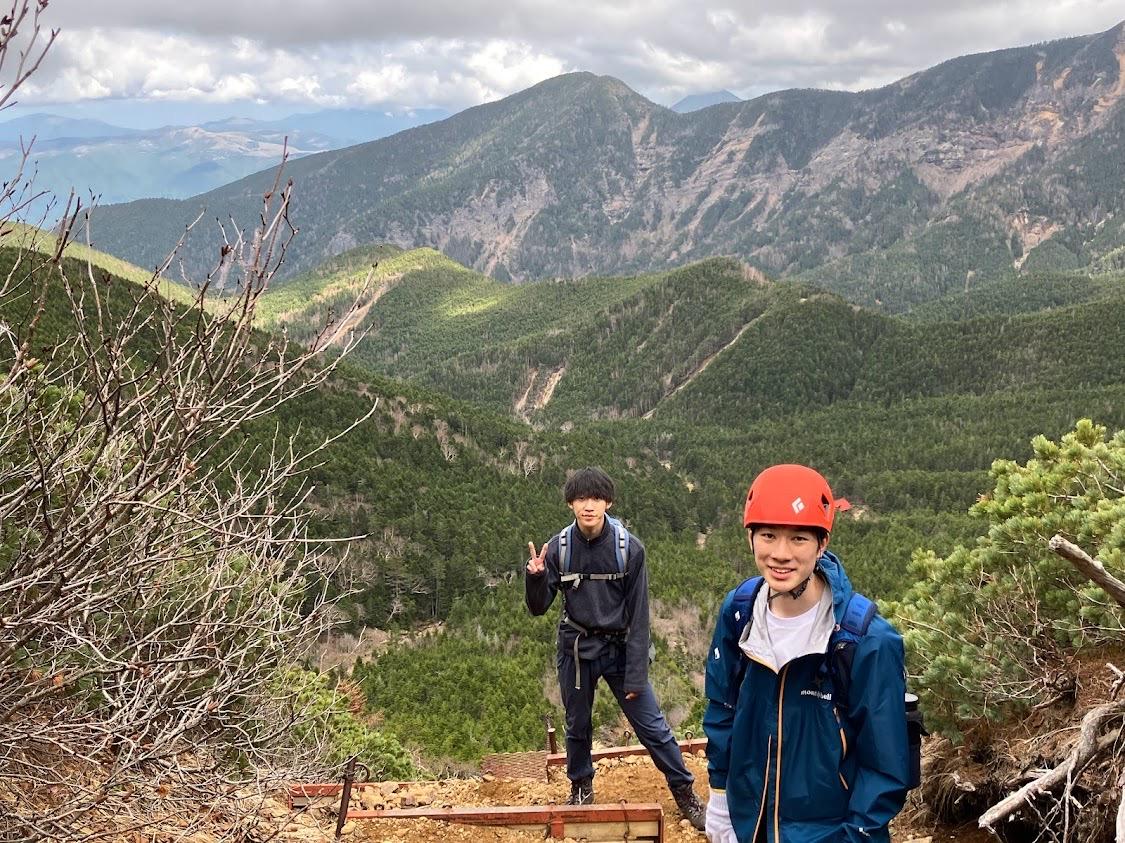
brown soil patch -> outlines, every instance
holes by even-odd
[[[339,797],[320,797],[305,809],[290,810],[280,793],[263,798],[242,800],[241,810],[208,812],[182,804],[168,807],[168,816],[89,816],[85,822],[100,840],[118,840],[130,843],[172,843],[223,843],[236,840],[272,840],[290,843],[333,843]],[[570,793],[564,770],[554,767],[550,777],[503,779],[490,776],[415,782],[376,782],[357,785],[351,804],[356,809],[474,806],[509,806],[563,804]],[[597,803],[661,803],[665,813],[665,843],[702,843],[706,839],[681,818],[664,780],[646,755],[598,761],[594,784]],[[447,823],[429,819],[393,820],[357,819],[346,822],[342,839],[354,843],[522,843],[544,840],[544,832]],[[892,824],[892,843],[937,843],[952,840],[968,843],[993,843],[970,822],[956,828],[934,825],[915,794],[905,813]],[[703,752],[684,758],[696,777],[696,792],[702,800],[707,800],[706,761]],[[11,796],[0,787],[0,799]]]
[[[552,769],[550,779],[496,779],[489,777],[403,784],[387,793],[389,783],[369,786],[352,800],[356,807],[374,807],[376,802],[388,808],[421,805],[449,806],[483,805],[506,806],[561,804],[569,797],[569,783],[562,769]],[[635,803],[661,803],[665,812],[665,843],[700,843],[706,838],[689,826],[680,816],[662,775],[645,755],[621,758],[597,761],[594,785],[597,804],[612,804],[624,801]],[[363,820],[348,821],[344,840],[386,843],[444,843],[448,841],[542,841],[545,833],[520,831],[482,826],[462,826],[430,820]],[[306,823],[315,820],[324,838],[309,837],[309,825],[303,825],[303,839],[330,839],[335,827],[335,808],[327,798],[308,811]],[[696,791],[702,800],[707,798],[706,761],[702,752],[685,759],[696,778]]]
[[[1119,99],[1125,94],[1125,48],[1117,55],[1119,66],[1119,77],[1116,85],[1113,91],[1100,99],[1094,108],[1094,113],[1101,113],[1108,109]]]
[[[412,806],[415,801],[442,806],[453,805],[536,805],[565,802],[569,794],[569,784],[562,769],[552,769],[551,780],[477,778],[405,784],[385,795],[380,792],[381,804],[390,807]],[[646,755],[599,761],[594,782],[596,801],[602,805],[625,801],[636,803],[661,803],[665,812],[665,843],[703,843],[705,836],[694,830],[680,816],[662,775]],[[354,820],[346,826],[345,840],[375,843],[444,843],[448,841],[501,841],[508,843],[544,840],[543,832],[534,833],[481,826],[462,826],[430,820]],[[957,828],[936,826],[925,820],[925,812],[917,806],[892,823],[892,843],[937,843],[954,839],[963,843],[991,843],[994,839],[970,823]],[[707,797],[706,760],[702,752],[685,759],[696,778],[696,793],[705,801]],[[324,807],[309,812],[319,820],[327,841],[334,830],[334,807]]]

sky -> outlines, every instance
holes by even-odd
[[[136,128],[233,116],[272,118],[329,108],[374,108],[394,113],[425,107],[454,111],[503,97],[558,74],[578,70],[617,77],[654,102],[670,105],[685,95],[725,89],[745,98],[793,86],[856,90],[880,86],[960,55],[1103,31],[1125,19],[1122,0],[951,0],[904,3],[900,0],[760,0],[753,2],[638,0],[390,0],[195,0],[177,3],[148,0],[50,0],[41,24],[61,31],[41,67],[18,93],[18,107],[0,113],[0,120],[40,111],[96,118]],[[0,69],[0,80],[10,85],[12,62]]]

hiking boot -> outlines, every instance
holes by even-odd
[[[593,804],[594,800],[594,796],[592,784],[592,779],[586,778],[575,781],[572,781],[571,794],[567,804],[576,805],[582,805]]]
[[[704,805],[695,794],[692,783],[669,788],[680,812],[696,830],[703,831],[705,827],[705,819],[706,809]]]

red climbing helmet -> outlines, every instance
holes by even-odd
[[[764,469],[752,482],[747,495],[744,512],[744,527],[753,524],[819,528],[831,532],[835,510],[848,510],[851,506],[845,499],[835,500],[828,482],[821,474],[809,467],[795,464],[780,464]]]

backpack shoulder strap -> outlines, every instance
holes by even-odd
[[[764,581],[763,576],[754,576],[745,580],[736,587],[731,605],[734,637],[736,642],[741,640],[743,634],[752,619],[753,604]],[[747,666],[748,658],[739,652],[737,664],[731,677],[731,687],[736,689],[740,687]]]
[[[752,607],[758,593],[764,581],[763,577],[759,575],[744,580],[735,590],[732,605],[736,627],[740,638],[742,632],[749,623],[752,616]]]
[[[828,668],[832,673],[837,700],[842,710],[847,711],[852,668],[856,645],[867,632],[870,625],[877,612],[877,605],[864,595],[854,592],[846,605],[840,623],[830,638]]]
[[[614,532],[615,550],[619,575],[624,575],[626,570],[630,542],[631,536],[628,530],[620,520],[607,515],[605,516]]]
[[[616,519],[605,516],[614,534],[613,538],[618,571],[612,574],[571,572],[571,547],[577,522],[572,522],[558,534],[560,583],[571,584],[575,588],[582,580],[607,581],[624,579],[631,537],[628,530]]]
[[[570,570],[570,560],[571,540],[572,532],[577,522],[572,522],[571,524],[563,528],[558,535],[559,547],[559,569],[561,574],[569,574]]]
[[[877,605],[867,597],[857,592],[853,592],[846,606],[840,624],[841,629],[859,638],[866,634],[872,620],[877,612]]]

